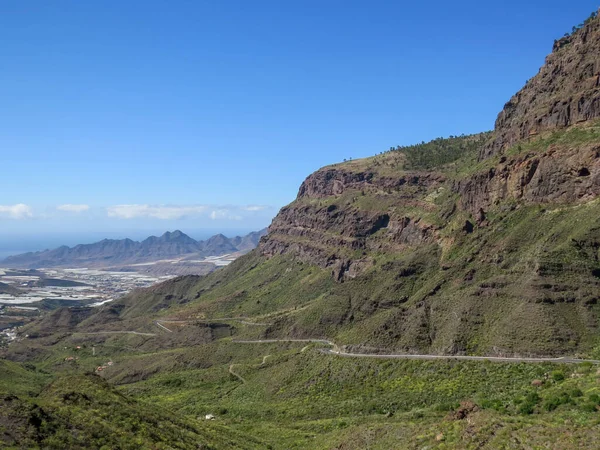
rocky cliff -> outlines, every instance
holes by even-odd
[[[281,210],[257,250],[266,259],[288,258],[321,267],[338,286],[329,289],[329,296],[348,295],[342,314],[330,312],[342,307],[332,300],[321,311],[321,325],[331,320],[341,329],[363,330],[341,333],[364,345],[451,352],[478,351],[551,353],[595,346],[598,324],[595,306],[600,299],[600,112],[598,108],[600,61],[600,19],[592,17],[577,31],[558,42],[538,74],[503,107],[493,133],[455,138],[398,149],[374,157],[328,166],[310,175],[301,186],[295,201]],[[287,321],[292,330],[307,330],[306,319]],[[457,157],[439,159],[439,149]]]
[[[508,101],[498,116],[495,126],[495,136],[492,142],[480,151],[480,160],[501,152],[519,141],[526,140],[545,131],[564,128],[574,124],[591,120],[600,116],[600,21],[593,14],[581,28],[555,42],[552,53],[548,55],[544,64],[537,75],[530,79],[524,87]]]
[[[260,243],[260,250],[264,255],[271,256],[278,254],[294,253],[307,262],[315,263],[324,268],[331,268],[336,279],[341,279],[344,275],[353,276],[372,264],[367,252],[376,251],[400,251],[404,245],[416,245],[432,240],[436,228],[425,220],[411,218],[402,208],[430,207],[423,198],[431,191],[442,186],[445,180],[444,175],[433,173],[408,173],[397,177],[383,176],[374,168],[362,167],[360,162],[343,166],[323,168],[307,178],[301,186],[296,201],[282,209],[269,228],[269,236]],[[390,208],[380,208],[379,205],[390,205]]]
[[[473,213],[482,210],[487,210],[507,200],[519,201],[529,204],[573,204],[584,203],[593,199],[600,195],[600,145],[597,124],[579,124],[576,128],[555,133],[524,144],[516,153],[489,160],[487,169],[455,181],[452,189],[460,195],[460,206]],[[581,136],[584,142],[576,142]]]

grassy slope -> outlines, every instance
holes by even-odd
[[[580,207],[523,207],[517,210],[490,214],[488,226],[469,235],[455,234],[448,237],[447,247],[423,246],[410,252],[375,255],[376,264],[359,278],[335,284],[328,272],[285,256],[264,260],[255,253],[246,257],[229,270],[200,281],[184,295],[199,299],[179,309],[168,310],[167,315],[209,318],[247,316],[275,324],[267,331],[269,335],[322,336],[333,338],[341,343],[410,351],[461,352],[488,354],[496,350],[506,353],[570,354],[592,352],[596,344],[598,278],[592,275],[594,260],[575,246],[572,242],[593,242],[597,237],[596,218],[600,216],[600,202],[596,201]]]
[[[598,444],[600,420],[597,411],[598,378],[595,369],[585,365],[577,367],[551,365],[368,360],[354,360],[323,355],[315,349],[300,352],[301,345],[243,346],[222,342],[211,347],[220,354],[211,367],[188,370],[166,370],[146,381],[125,385],[120,388],[129,395],[141,398],[160,407],[167,407],[189,415],[213,413],[228,426],[257,436],[276,448],[364,448],[367,441],[377,448],[421,448],[426,445],[444,445],[448,448],[476,448],[487,444],[489,448],[497,448],[519,439],[533,447],[555,441],[558,448],[566,448],[570,439],[577,439],[582,448],[594,448]],[[473,401],[478,410],[468,420],[458,420],[452,416],[462,401]],[[246,382],[242,382],[227,371],[229,364],[216,361],[228,355],[236,362],[233,368]],[[540,388],[531,387],[531,382],[536,379],[545,380]],[[439,433],[443,433],[443,443],[435,441]]]
[[[0,391],[2,395],[0,402],[0,447],[37,448],[118,448],[126,449],[151,448],[256,448],[261,445],[259,441],[214,423],[200,422],[191,417],[187,417],[128,398],[115,390],[105,381],[96,375],[75,371],[70,374],[56,377],[50,384],[41,389],[39,375],[27,373],[17,365],[0,361]],[[35,391],[24,392],[25,387],[30,388],[36,387]]]

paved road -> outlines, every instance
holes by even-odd
[[[583,359],[568,357],[560,357],[556,358],[544,357],[537,358],[531,357],[509,357],[487,356],[440,355],[416,354],[381,354],[351,353],[341,351],[337,345],[331,341],[324,339],[262,339],[260,340],[233,340],[234,343],[249,344],[259,344],[283,342],[302,342],[319,343],[332,346],[334,349],[321,349],[322,353],[345,357],[371,358],[386,359],[401,359],[424,360],[457,360],[480,361],[505,362],[519,363],[523,362],[534,363],[541,363],[545,362],[556,363],[578,363],[589,362],[595,364],[600,364],[600,361],[596,360]]]
[[[390,359],[433,360],[454,360],[477,361],[507,362],[516,363],[526,362],[527,363],[545,363],[543,362],[573,364],[587,362],[594,364],[600,364],[600,360],[583,359],[566,356],[562,357],[518,357],[484,356],[448,355],[414,354],[383,354],[343,352],[335,343],[329,340],[320,338],[296,339],[269,339],[247,340],[232,340],[233,343],[244,344],[265,344],[283,342],[317,343],[331,346],[333,349],[321,349],[322,353],[345,357],[367,358]],[[244,318],[220,318],[210,321],[215,322],[219,320],[233,320],[250,325],[269,325],[252,322],[246,322]],[[166,320],[162,321],[157,320],[153,323],[169,332],[173,332],[160,323],[187,323],[195,321],[170,321]],[[144,335],[155,335],[151,333],[123,332]],[[305,346],[302,351],[306,350],[307,346]]]
[[[600,361],[596,360],[581,359],[568,357],[560,357],[556,358],[542,357],[538,358],[530,357],[525,357],[521,358],[517,357],[474,356],[454,355],[429,355],[407,354],[367,354],[340,352],[328,349],[322,349],[322,353],[333,354],[344,357],[363,357],[389,359],[401,359],[442,360],[453,360],[485,361],[508,362],[524,362],[539,363],[543,362],[560,363],[578,363],[589,362],[595,364],[600,364]]]
[[[566,356],[553,358],[549,357],[513,357],[491,356],[443,355],[419,354],[389,354],[355,353],[341,351],[337,344],[329,340],[320,338],[308,339],[269,339],[247,340],[232,340],[233,343],[244,344],[262,344],[286,342],[317,343],[330,346],[333,349],[320,349],[322,353],[345,357],[367,358],[390,359],[433,360],[455,360],[478,361],[506,362],[519,363],[523,362],[532,363],[545,363],[543,362],[573,364],[587,362],[594,364],[600,364],[600,360],[583,359]],[[134,331],[106,331],[102,332],[76,333],[79,334],[132,334],[144,336],[156,336],[156,333],[146,333]],[[174,323],[181,324],[193,322],[198,322],[198,320],[193,321],[173,320],[156,320],[153,324],[170,333],[174,332],[161,323]],[[243,318],[221,318],[210,321],[215,322],[219,320],[233,320],[250,325],[269,325],[260,323],[248,322]],[[302,351],[306,350],[307,346],[305,346]],[[231,372],[232,366],[229,367]],[[232,372],[236,376],[238,375]]]

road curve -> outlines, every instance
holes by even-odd
[[[314,338],[316,339],[271,339],[249,340],[232,340],[231,342],[235,343],[248,344],[263,344],[267,343],[288,342],[313,343],[318,343],[326,345],[329,345],[333,347],[333,353],[339,354],[340,351],[337,345],[333,342],[326,339]],[[305,347],[302,351],[304,351]]]
[[[560,357],[513,357],[491,356],[444,355],[420,354],[384,354],[343,352],[335,342],[322,338],[313,338],[299,339],[290,338],[286,339],[268,339],[246,340],[232,340],[231,343],[244,344],[265,344],[283,342],[318,343],[331,346],[333,349],[321,349],[321,353],[345,357],[388,359],[432,360],[490,361],[492,362],[527,363],[555,363],[574,364],[588,362],[596,365],[600,364],[600,360],[583,359],[566,356]],[[155,320],[155,324],[166,331],[171,333],[174,332],[160,323],[188,323],[191,321],[163,320]],[[238,318],[219,318],[212,321],[225,320],[233,320],[248,324],[257,325],[269,325],[265,324],[252,322],[246,322]],[[155,335],[151,333],[124,332],[143,335]],[[306,350],[305,346],[302,351]]]
[[[568,357],[556,357],[558,358],[544,357],[537,358],[531,357],[509,357],[487,356],[447,355],[411,354],[387,354],[355,353],[345,352],[341,351],[337,345],[331,341],[324,339],[262,339],[258,340],[232,340],[233,343],[246,344],[259,344],[283,342],[300,342],[319,343],[332,346],[334,349],[321,349],[321,353],[345,357],[388,359],[434,360],[454,360],[477,361],[507,362],[514,363],[545,363],[543,362],[573,364],[586,362],[594,364],[600,364],[600,360],[583,359]]]

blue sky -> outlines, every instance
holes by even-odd
[[[326,0],[279,1],[12,1],[0,2],[0,148],[3,171],[0,180],[0,234],[59,231],[108,231],[186,229],[256,229],[267,225],[280,207],[293,200],[304,177],[320,167],[347,158],[367,157],[397,144],[404,145],[441,136],[490,130],[502,105],[537,71],[554,40],[583,20],[598,6],[592,1],[421,2]]]

